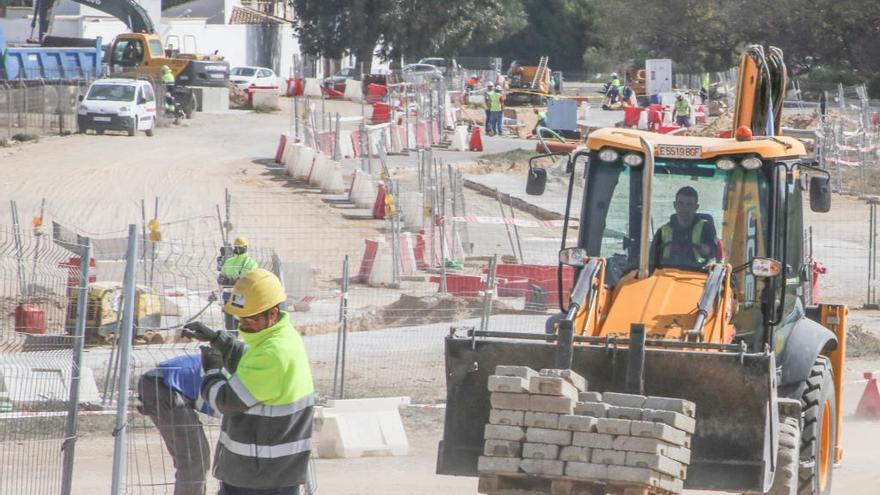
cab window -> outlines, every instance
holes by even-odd
[[[140,39],[126,39],[120,41],[114,46],[112,60],[116,64],[128,67],[138,66],[143,59],[144,53],[144,45]]]
[[[144,98],[146,102],[153,102],[155,98],[153,90],[151,86],[149,85],[145,85],[142,89]]]

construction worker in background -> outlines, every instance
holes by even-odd
[[[675,213],[671,215],[669,221],[656,231],[653,239],[650,252],[652,257],[651,266],[681,267],[702,268],[711,260],[718,256],[716,233],[714,222],[709,214],[698,214],[699,205],[697,192],[692,186],[684,186],[677,191],[673,205]]]
[[[489,113],[489,118],[490,124],[487,134],[491,136],[494,135],[502,135],[503,97],[499,87],[488,92],[486,96]]]
[[[165,96],[164,101],[165,109],[171,112],[174,112],[175,104],[173,93],[175,88],[175,78],[169,66],[163,64],[162,71],[162,82],[165,88]]]
[[[617,102],[617,100],[621,94],[622,84],[617,73],[612,73],[611,78],[607,90],[607,95],[610,99],[610,104],[613,104]]]
[[[676,123],[683,127],[690,127],[690,113],[691,109],[690,104],[684,97],[682,92],[677,93],[673,111],[673,117]]]
[[[494,92],[494,84],[489,82],[486,86],[486,91],[484,95],[485,105],[485,129],[486,135],[491,135],[492,130],[492,126],[490,104],[490,93]]]
[[[173,461],[175,472],[174,495],[205,495],[206,475],[210,466],[210,447],[197,412],[214,416],[214,411],[200,398],[200,389],[202,380],[201,358],[197,355],[181,355],[162,362],[139,378],[138,392],[141,403],[137,410],[150,418],[157,428]]]
[[[211,344],[202,348],[202,366],[204,373],[200,396],[215,410],[223,415],[213,466],[213,475],[221,481],[220,495],[266,494],[283,495],[298,495],[300,486],[307,481],[313,423],[314,389],[310,367],[302,339],[291,323],[288,313],[280,308],[287,298],[278,278],[269,271],[258,268],[251,271],[237,282],[225,310],[240,319],[239,335],[244,342],[237,341],[229,332],[212,330],[198,321],[185,325],[183,334]]]
[[[710,80],[710,75],[707,71],[705,74],[704,72],[701,88],[699,94],[701,100],[701,104],[705,104],[708,99],[709,95],[710,84],[711,78]]]
[[[533,135],[537,134],[538,127],[546,127],[546,111],[536,108],[535,107],[534,111],[537,117],[537,121],[532,131]]]
[[[248,249],[248,240],[244,237],[238,237],[234,240],[233,247],[233,255],[224,261],[218,277],[218,283],[223,289],[223,302],[226,303],[231,289],[239,279],[254,269],[258,266],[257,262],[247,253]],[[225,316],[227,330],[236,330],[235,317],[227,312]]]

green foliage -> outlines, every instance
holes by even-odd
[[[39,140],[39,136],[34,134],[20,133],[12,135],[12,141],[25,142],[36,142]]]

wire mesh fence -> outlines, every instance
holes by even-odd
[[[0,81],[0,134],[8,138],[20,135],[63,133],[76,132],[76,122],[78,97],[86,92],[90,80],[11,80],[9,81]]]

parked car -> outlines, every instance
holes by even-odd
[[[456,71],[460,68],[455,59],[448,59],[440,57],[430,57],[428,58],[424,58],[418,61],[418,64],[425,64],[435,66],[441,73],[445,74]]]
[[[84,133],[91,129],[100,135],[109,130],[126,131],[129,136],[134,136],[137,131],[144,131],[147,136],[152,136],[157,123],[157,102],[153,88],[148,81],[136,79],[99,79],[91,84],[85,96],[80,96],[77,112],[77,123],[79,132]]]
[[[433,78],[442,79],[443,74],[436,66],[428,64],[410,64],[403,67],[402,71],[404,75],[408,75],[419,76],[427,78]]]
[[[279,88],[277,76],[272,69],[262,67],[242,66],[237,67],[233,67],[230,72],[230,82],[242,89],[254,88],[267,89],[275,89]]]
[[[345,83],[347,79],[359,79],[358,73],[356,69],[352,67],[342,69],[333,75],[326,78],[323,81],[325,87],[331,88],[337,91],[344,92],[345,88]]]

